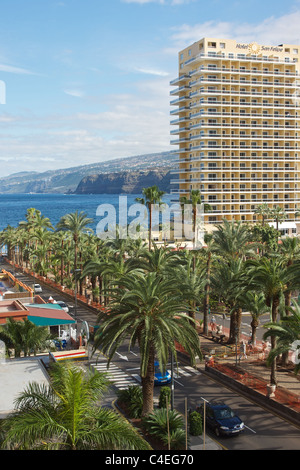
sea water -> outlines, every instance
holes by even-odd
[[[42,215],[49,218],[54,228],[63,215],[77,211],[85,213],[87,217],[93,219],[93,223],[89,227],[95,231],[100,218],[96,214],[98,206],[105,204],[112,204],[116,209],[118,215],[119,201],[119,195],[113,194],[86,194],[88,195],[62,194],[0,194],[0,232],[9,225],[13,227],[17,227],[20,221],[26,221],[26,212],[28,208],[34,208],[40,210]],[[128,207],[136,202],[136,197],[142,197],[141,194],[132,194],[124,195],[121,196],[127,196],[127,203]],[[171,200],[171,195],[166,195],[162,198],[165,203],[170,204]]]

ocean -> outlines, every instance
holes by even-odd
[[[113,205],[116,209],[117,218],[119,213],[119,195],[111,194],[89,194],[85,195],[51,194],[0,194],[0,232],[9,225],[13,227],[17,227],[20,221],[26,221],[26,212],[28,208],[34,208],[40,210],[43,216],[48,217],[54,227],[63,215],[77,211],[84,211],[88,217],[95,221],[90,227],[95,231],[98,223],[102,218],[96,215],[97,207],[103,204],[108,204]],[[135,203],[135,199],[143,196],[140,194],[130,194],[121,196],[127,196],[127,207]],[[165,203],[170,204],[171,200],[171,195],[166,195],[162,198]]]

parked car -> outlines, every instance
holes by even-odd
[[[171,376],[170,372],[166,370],[166,372],[164,373],[160,370],[159,363],[158,361],[155,361],[154,368],[155,366],[154,385],[162,385],[167,384],[171,382]]]
[[[238,434],[243,431],[245,426],[243,422],[234,412],[229,406],[222,402],[207,402],[206,405],[205,415],[206,417],[206,425],[214,430],[215,434],[218,436],[222,435],[231,436]],[[195,409],[203,416],[204,414],[204,403]]]
[[[41,288],[40,284],[34,284],[34,292],[37,293],[42,293],[42,286]]]
[[[69,308],[67,304],[65,302],[61,301],[57,301],[56,303],[67,313],[69,313]]]

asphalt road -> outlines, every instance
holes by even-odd
[[[214,400],[223,401],[231,407],[240,417],[246,425],[245,431],[241,434],[232,438],[223,437],[217,438],[212,431],[207,433],[225,449],[232,450],[300,450],[300,422],[299,428],[264,409],[246,398],[227,388],[216,380],[209,377],[205,374],[204,365],[200,364],[200,372],[196,371],[181,363],[175,377],[175,408],[184,414],[186,399],[188,409],[193,409],[204,399],[209,401]],[[116,398],[115,390],[130,383],[139,384],[139,354],[137,348],[129,351],[125,344],[115,356],[110,367],[109,371],[114,381],[114,389],[108,400]],[[87,321],[90,325],[97,324],[97,315],[86,307],[78,305],[77,314],[79,321]],[[43,285],[42,297],[46,300],[51,296],[57,300],[63,300],[70,304],[70,300],[62,294],[58,294],[52,289]],[[106,370],[107,359],[100,354],[91,358],[91,362],[96,364],[102,370]],[[33,279],[26,275],[20,274],[19,279],[26,283],[33,284]],[[13,271],[8,265],[4,264],[0,267]],[[157,398],[159,394],[159,387],[155,387],[155,394]]]
[[[5,269],[9,271],[15,275],[19,280],[27,285],[32,287],[34,283],[40,284],[42,288],[42,293],[38,294],[47,302],[50,296],[57,301],[62,300],[70,307],[69,314],[74,318],[80,323],[86,321],[90,326],[94,326],[97,322],[97,314],[87,307],[84,306],[77,302],[77,307],[75,313],[75,301],[69,298],[69,296],[64,294],[60,292],[56,292],[54,289],[26,274],[24,274],[20,271],[16,270],[7,263],[0,264],[0,269]]]
[[[179,411],[184,415],[187,400],[187,409],[194,409],[204,399],[208,401],[214,400],[223,401],[231,407],[240,417],[244,422],[246,427],[242,434],[232,437],[216,437],[212,431],[207,430],[208,435],[226,450],[300,450],[300,423],[298,428],[275,414],[271,413],[260,406],[226,387],[218,381],[207,376],[204,370],[204,365],[200,364],[200,372],[183,363],[180,363],[177,372],[175,369],[175,384],[174,403],[175,409]],[[116,389],[127,384],[128,380],[139,385],[139,356],[137,348],[130,351],[124,345],[114,357],[109,370]],[[106,371],[107,360],[100,354],[98,358],[98,365],[100,371]],[[160,387],[155,387],[155,397],[159,396]],[[96,356],[90,359],[92,363],[96,363]]]

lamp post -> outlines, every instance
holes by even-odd
[[[76,269],[74,272],[75,282],[75,291],[74,289],[75,297],[75,303],[74,314],[75,320],[77,323],[77,273],[80,273],[81,271],[80,269]]]
[[[173,350],[171,353],[171,409],[173,412],[174,408],[174,359]]]
[[[235,341],[236,345],[235,343],[236,349],[236,362],[235,364],[237,367],[238,363],[238,358],[237,360],[238,354],[238,349],[237,345],[238,341],[238,327],[235,327]]]

